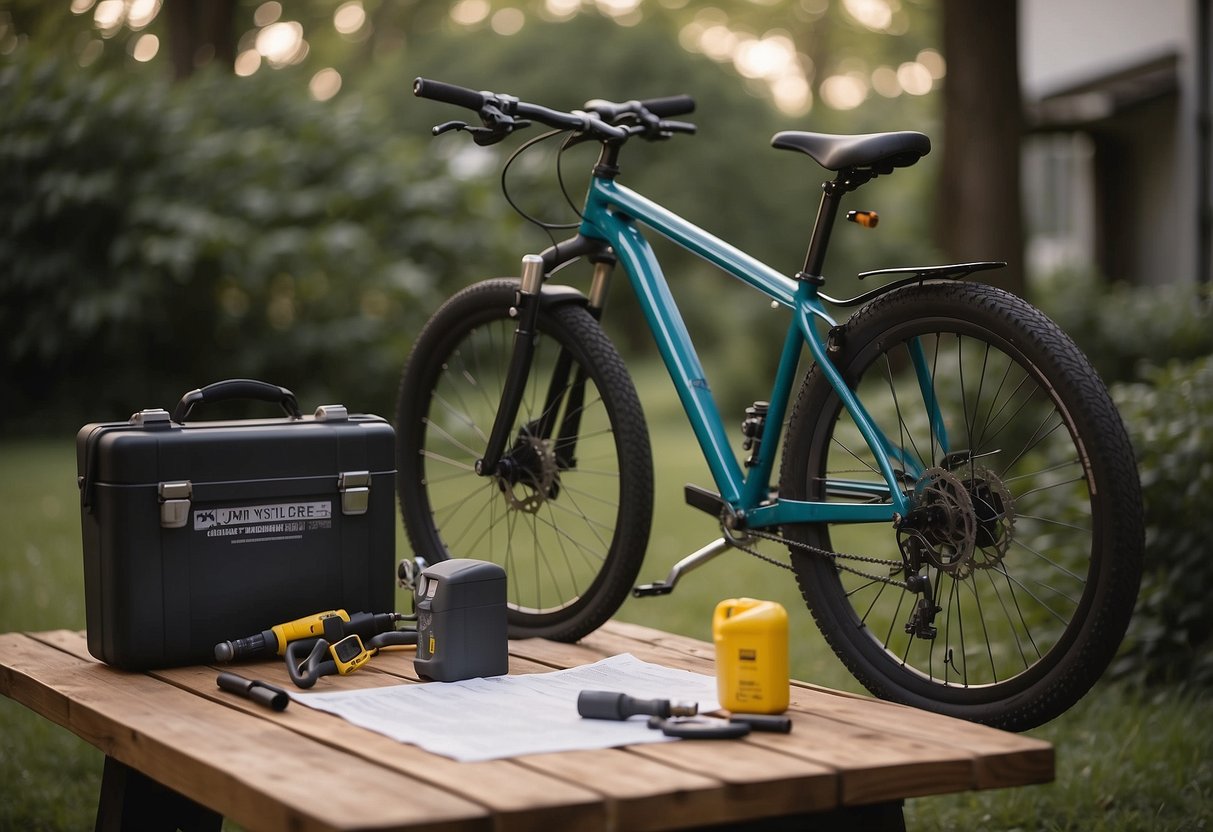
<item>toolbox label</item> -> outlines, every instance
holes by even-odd
[[[257,533],[256,527],[272,524],[292,523],[302,521],[332,521],[332,500],[271,504],[251,506],[208,508],[194,510],[194,531],[210,531],[231,529],[231,533]]]

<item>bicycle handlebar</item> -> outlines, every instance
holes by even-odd
[[[415,96],[463,107],[468,109],[477,110],[481,109],[486,102],[486,93],[479,92],[460,86],[439,81],[419,77],[414,80],[413,91]]]
[[[603,141],[620,141],[636,134],[650,140],[667,138],[674,132],[695,133],[695,125],[680,122],[662,121],[663,117],[694,112],[695,102],[690,96],[680,95],[620,103],[595,100],[586,103],[584,111],[564,112],[521,101],[512,96],[478,91],[448,83],[419,77],[414,80],[413,91],[415,96],[477,111],[484,127],[473,128],[462,122],[449,122],[434,128],[434,135],[453,129],[462,129],[472,133],[477,144],[491,144],[501,140],[518,127],[524,127],[532,120],[560,130],[581,131]]]
[[[621,118],[636,114],[638,110],[643,110],[659,118],[694,113],[695,105],[694,99],[686,94],[666,97],[617,103],[596,99],[586,103],[585,108],[599,114],[602,118],[610,123],[614,123]]]

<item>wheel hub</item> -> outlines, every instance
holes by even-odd
[[[1013,499],[1005,485],[994,473],[985,468],[977,467],[968,472],[970,477],[962,481],[972,503],[976,522],[975,548],[969,561],[957,570],[957,578],[965,578],[976,569],[990,569],[999,566],[1006,554],[1013,539],[1013,529],[1015,520]]]
[[[535,514],[549,498],[555,496],[558,479],[558,465],[547,441],[524,433],[520,435],[508,456],[502,459],[495,479],[507,503],[512,509]]]
[[[987,468],[975,465],[967,453],[952,454],[942,467],[927,469],[914,485],[911,511],[899,527],[898,538],[911,572],[916,572],[925,562],[959,580],[967,578],[977,569],[990,569],[999,567],[1011,544],[1015,519],[1013,500],[1007,487],[997,475]]]

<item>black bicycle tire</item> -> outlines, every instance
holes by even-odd
[[[1127,627],[1139,588],[1144,540],[1140,486],[1130,441],[1108,392],[1078,347],[1045,315],[1010,293],[979,283],[913,285],[880,297],[857,312],[835,339],[834,363],[853,386],[863,366],[871,366],[906,334],[943,326],[971,334],[984,329],[992,341],[1016,360],[1030,362],[1072,422],[1071,438],[1078,436],[1078,459],[1091,487],[1091,566],[1072,618],[1061,635],[1041,659],[1021,673],[981,686],[946,685],[916,674],[902,664],[867,628],[849,599],[835,560],[792,548],[793,563],[803,596],[827,642],[858,680],[877,696],[1010,730],[1025,730],[1057,717],[1085,695],[1111,662]],[[804,378],[792,413],[781,471],[781,495],[803,500],[814,496],[811,472],[823,470],[841,405],[819,368],[814,367]],[[829,549],[832,541],[828,529],[820,525],[785,530],[790,538]]]
[[[542,637],[571,643],[603,625],[627,598],[641,566],[650,533],[653,497],[652,461],[647,428],[639,398],[621,357],[597,321],[577,301],[543,304],[536,323],[541,343],[554,343],[570,351],[597,390],[613,442],[618,468],[618,500],[606,552],[589,585],[580,593],[570,592],[565,606],[552,610],[527,611],[512,593],[508,614],[511,637]],[[472,547],[462,551],[444,537],[434,516],[426,470],[426,421],[441,374],[451,357],[477,327],[489,324],[511,336],[516,323],[510,315],[519,281],[500,278],[471,285],[450,298],[429,320],[418,336],[403,371],[397,405],[397,490],[407,537],[416,554],[431,562],[458,556],[501,561],[507,572],[508,591],[521,595],[523,577],[519,563],[525,552],[492,553]],[[546,555],[537,544],[532,553],[535,570]],[[481,487],[492,488],[492,478],[476,478]],[[516,527],[506,534],[512,542]],[[508,357],[508,342],[501,351]],[[555,514],[549,525],[557,526]]]

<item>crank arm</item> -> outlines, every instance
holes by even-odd
[[[645,597],[670,594],[678,581],[684,574],[700,567],[732,547],[731,543],[723,537],[706,545],[695,552],[685,557],[673,566],[665,581],[661,581],[634,587],[632,592],[634,597]]]

